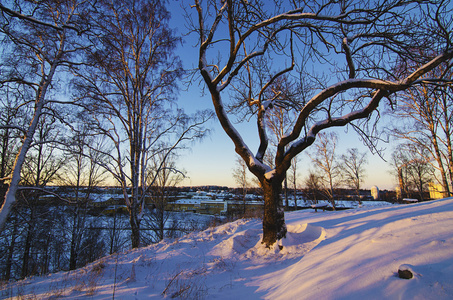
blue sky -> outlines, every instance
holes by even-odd
[[[180,164],[187,172],[188,177],[182,185],[200,186],[198,185],[221,185],[233,187],[236,186],[232,176],[232,171],[235,165],[236,155],[232,141],[227,136],[223,131],[219,124],[213,121],[209,124],[213,130],[212,134],[204,140],[194,145],[190,151],[183,153],[180,158]],[[347,134],[341,134],[337,146],[337,150],[338,156],[346,152],[347,148],[359,148],[361,152],[367,151],[368,162],[367,169],[367,177],[363,186],[365,189],[375,185],[382,189],[393,189],[396,184],[395,178],[390,173],[390,168],[389,164],[376,155],[372,155],[370,151],[365,147],[354,132],[350,132]],[[299,155],[300,161],[298,168],[299,184],[303,184],[303,181],[312,166],[310,159],[305,152]],[[240,126],[243,130],[245,141],[253,140],[254,142],[257,137],[253,133],[257,128],[252,126],[246,128],[245,124]],[[258,143],[248,143],[252,149],[257,149],[249,144],[254,145]],[[390,159],[390,155],[386,155],[386,159]],[[180,100],[184,99],[183,93]],[[340,134],[343,130],[337,130]],[[250,178],[254,175],[250,174]]]
[[[187,171],[188,178],[181,184],[190,186],[208,185],[237,186],[232,176],[232,171],[235,165],[236,156],[233,143],[224,132],[217,120],[213,120],[208,125],[212,130],[211,135],[202,141],[193,145],[191,150],[184,153],[180,156],[180,166]],[[389,164],[381,159],[378,155],[373,155],[363,144],[356,133],[352,130],[345,134],[345,129],[335,129],[340,136],[337,145],[337,152],[338,156],[346,152],[347,148],[359,148],[360,152],[367,151],[368,155],[367,177],[363,186],[367,189],[376,184],[380,189],[393,189],[396,184],[394,177],[389,172],[391,168]],[[203,96],[198,82],[192,82],[191,87],[186,91],[180,91],[179,105],[185,109],[187,113],[193,113],[199,110],[208,108],[213,109],[209,94]],[[186,38],[186,43],[177,50],[181,58],[185,68],[193,68],[197,65],[198,53],[193,37]],[[253,119],[251,124],[238,124],[238,129],[253,152],[257,150],[258,140],[256,132],[256,126]],[[171,1],[172,27],[176,27],[178,34],[186,33],[185,22],[179,7],[180,1]],[[310,159],[305,153],[300,153],[299,180],[301,185],[312,165]],[[391,145],[382,145],[388,151],[383,155],[386,159],[390,158]],[[228,97],[225,93],[222,97]]]
[[[188,178],[181,184],[193,186],[207,185],[236,186],[232,175],[232,171],[235,165],[236,156],[233,143],[224,132],[217,119],[210,121],[207,125],[212,131],[210,135],[200,142],[195,143],[192,147],[181,155],[179,160],[181,167],[187,171]],[[339,134],[339,140],[337,144],[337,152],[338,156],[345,153],[348,148],[358,148],[361,152],[368,151],[367,177],[363,186],[369,188],[374,185],[382,189],[393,189],[396,185],[395,177],[390,174],[391,166],[377,155],[373,155],[368,148],[364,146],[358,135],[352,129],[345,133],[345,127],[334,130]],[[189,90],[180,92],[179,105],[185,109],[187,113],[194,113],[199,110],[208,108],[212,109],[212,103],[209,95],[203,95],[197,83],[194,83]],[[237,124],[237,128],[253,152],[257,150],[258,138],[256,131],[256,126],[253,122]],[[300,154],[299,172],[299,180],[301,185],[312,165],[310,159],[305,152]],[[192,61],[196,61],[196,50],[189,45],[185,45],[182,50],[184,54],[183,61],[185,67],[189,67]],[[380,146],[389,149],[383,153],[386,160],[390,159],[391,149],[391,144],[383,144]]]

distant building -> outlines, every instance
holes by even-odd
[[[447,191],[445,191],[442,185],[431,182],[430,184],[429,182],[429,194],[431,199],[441,199],[447,197],[448,197],[448,195]]]
[[[373,186],[372,188],[371,186],[371,195],[374,201],[375,200],[379,200],[380,196],[379,198],[379,188],[377,186]]]
[[[398,200],[402,199],[402,191],[400,187],[398,185],[396,188],[395,186],[396,197]]]

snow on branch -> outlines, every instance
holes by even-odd
[[[447,61],[453,58],[453,50],[450,49],[450,50],[442,54],[438,55],[438,56],[419,68],[406,78],[402,83],[403,84],[407,85],[412,83],[419,78],[442,63]]]

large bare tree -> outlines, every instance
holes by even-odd
[[[154,180],[148,180],[151,157],[164,153],[161,161],[162,167],[170,153],[181,148],[186,141],[202,137],[206,132],[202,125],[211,115],[206,112],[199,113],[194,117],[188,116],[181,110],[174,109],[178,87],[177,83],[182,74],[181,62],[174,52],[180,41],[169,26],[169,13],[163,1],[157,0],[148,1],[144,0],[110,1],[106,0],[97,2],[97,11],[92,14],[92,33],[90,37],[94,45],[87,50],[87,65],[77,71],[78,79],[75,83],[78,91],[78,103],[86,108],[92,126],[109,140],[114,150],[108,154],[110,162],[103,166],[110,172],[121,187],[130,216],[132,248],[140,246],[140,224],[144,211],[144,203],[147,192]]]
[[[268,247],[287,235],[280,195],[284,178],[293,158],[311,145],[320,131],[336,126],[357,125],[357,120],[363,120],[363,126],[355,127],[365,135],[379,114],[372,114],[383,100],[393,101],[396,93],[420,83],[420,77],[442,64],[450,61],[453,55],[451,47],[451,16],[449,1],[274,1],[207,1],[195,0],[187,15],[193,33],[197,34],[199,51],[198,70],[210,94],[220,124],[235,146],[235,150],[246,163],[249,169],[260,181],[264,191],[263,243]],[[269,97],[268,89],[276,79],[283,75],[287,76],[297,73],[303,85],[313,87],[308,93],[302,93],[299,101],[300,105],[292,129],[279,140],[272,168],[263,160],[268,149],[268,137],[265,119],[267,114],[279,103],[285,103],[281,91],[275,90],[274,97]],[[243,91],[244,84],[248,92],[242,92],[243,103],[256,118],[259,145],[254,153],[233,123],[227,107],[229,94],[237,90]],[[410,74],[405,75],[393,71],[394,64],[410,59],[417,62],[417,68]],[[263,58],[270,63],[268,75],[265,81],[258,80]],[[416,46],[435,50],[438,55],[425,55],[412,51]]]

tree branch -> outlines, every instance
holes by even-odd
[[[60,31],[64,30],[64,28],[71,29],[76,31],[80,33],[78,29],[72,26],[66,25],[62,25],[61,27],[44,22],[36,19],[30,16],[27,16],[15,11],[8,8],[0,4],[0,10],[1,10],[12,17],[18,18],[22,20],[24,20],[40,25],[46,26],[54,29]]]

